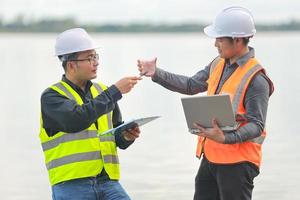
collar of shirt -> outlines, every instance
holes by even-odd
[[[254,48],[253,48],[249,46],[248,49],[249,47],[249,52],[242,56],[238,58],[236,62],[232,64],[230,64],[229,59],[226,60],[225,63],[226,61],[226,66],[231,67],[243,66],[244,65],[248,62],[249,59],[255,57],[255,52]]]
[[[79,87],[66,78],[66,77],[64,74],[62,77],[62,81],[63,81],[70,85],[76,92],[86,94],[84,93],[88,93],[91,86],[92,86],[92,82],[89,80],[86,85],[85,87],[85,91],[84,91]]]

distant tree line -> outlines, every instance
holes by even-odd
[[[19,16],[13,21],[9,23],[4,23],[0,18],[0,32],[56,32],[60,32],[69,28],[78,27],[83,27],[92,32],[115,33],[132,33],[155,32],[159,33],[164,32],[168,33],[169,32],[202,32],[205,25],[203,24],[179,24],[175,25],[163,24],[158,24],[160,25],[142,23],[134,24],[136,23],[125,25],[117,24],[95,25],[86,25],[78,24],[73,18],[59,19],[43,19],[38,21],[24,22],[23,16]],[[300,21],[293,20],[287,23],[273,24],[257,24],[256,27],[258,31],[300,31]]]

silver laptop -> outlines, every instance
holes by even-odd
[[[216,118],[219,126],[223,131],[227,131],[236,130],[237,126],[235,119],[235,117],[230,99],[230,96],[226,94],[226,95],[222,94],[222,95],[205,96],[187,97],[181,98],[182,103],[187,124],[189,131],[194,134],[200,132],[193,125],[196,121],[203,126],[201,127],[208,128],[212,128],[212,117]]]

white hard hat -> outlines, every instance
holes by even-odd
[[[95,49],[98,48],[95,44],[93,40],[90,36],[84,29],[80,28],[73,28],[75,29],[70,29],[63,32],[59,34],[56,40],[55,49],[55,55],[58,56],[73,53],[78,52]]]
[[[253,17],[249,10],[245,8],[237,6],[232,6],[224,9],[217,15],[213,23],[213,24],[210,25],[204,28],[204,33],[210,37],[214,38],[225,37],[231,37],[236,38],[249,37],[253,36],[256,32]]]

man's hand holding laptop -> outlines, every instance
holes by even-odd
[[[197,122],[193,124],[195,128],[199,129],[199,133],[197,135],[208,138],[214,141],[219,143],[223,143],[225,142],[225,138],[224,133],[220,128],[218,125],[217,121],[214,117],[212,120],[212,128],[206,128],[202,127],[200,123],[198,122]]]

